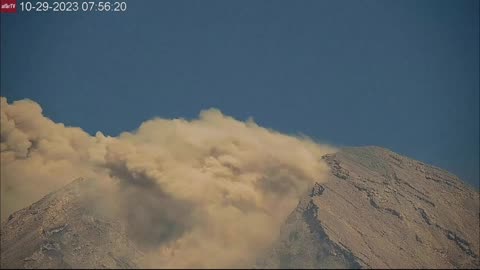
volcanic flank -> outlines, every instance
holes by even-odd
[[[279,237],[250,265],[259,268],[326,268],[330,267],[351,268],[479,268],[479,193],[446,171],[405,157],[379,147],[359,147],[355,148],[345,148],[336,153],[324,155],[323,160],[330,169],[327,180],[313,185],[304,196],[280,228],[270,228],[279,231]],[[149,247],[142,238],[159,234],[154,231],[144,231],[139,234],[127,218],[139,218],[139,215],[124,217],[104,211],[104,204],[112,203],[103,197],[101,188],[91,179],[77,179],[63,188],[46,196],[37,202],[12,214],[1,225],[1,268],[58,268],[63,267],[86,268],[115,268],[164,267],[157,260],[154,266],[151,260],[145,260]],[[163,219],[162,215],[172,215],[167,211],[162,211],[157,218]],[[214,257],[215,253],[204,255]]]
[[[331,168],[329,179],[324,183],[315,185],[307,195],[302,199],[281,228],[281,235],[268,254],[258,260],[257,266],[272,268],[328,268],[332,267],[347,268],[479,268],[479,194],[447,171],[407,158],[385,149],[377,147],[345,148],[336,154],[326,155],[323,158]]]

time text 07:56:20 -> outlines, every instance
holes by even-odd
[[[97,1],[69,1],[65,2],[59,1],[51,2],[43,1],[33,2],[26,1],[24,2],[19,2],[20,12],[127,12],[127,3],[124,1],[115,2],[103,1],[95,2]]]

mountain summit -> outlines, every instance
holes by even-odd
[[[379,147],[355,147],[343,149],[335,154],[327,155],[323,157],[331,169],[330,178],[324,183],[317,183],[292,212],[281,229],[281,235],[268,254],[258,260],[257,267],[280,268],[328,268],[332,267],[347,268],[479,268],[479,193],[466,185],[455,176],[444,170],[413,160]]]
[[[330,169],[327,181],[315,183],[300,201],[281,228],[271,228],[280,231],[279,237],[264,254],[260,254],[254,266],[260,268],[479,268],[479,193],[445,170],[416,161],[379,147],[355,147],[343,149],[336,153],[323,156]],[[137,244],[124,221],[104,213],[96,203],[102,195],[96,188],[91,180],[78,179],[63,188],[46,196],[30,206],[14,213],[1,225],[1,268],[139,268],[143,257],[142,247]]]

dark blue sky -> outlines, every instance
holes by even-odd
[[[30,98],[40,103],[46,115],[55,121],[80,127],[92,134],[99,130],[110,135],[136,128],[143,121],[155,116],[195,118],[200,110],[215,107],[236,118],[243,120],[251,116],[261,125],[291,134],[303,133],[320,141],[341,145],[379,145],[408,156],[448,169],[478,187],[479,165],[479,1],[234,1],[129,1],[127,13],[121,14],[78,13],[42,14],[25,13],[1,16],[1,95],[11,100]]]

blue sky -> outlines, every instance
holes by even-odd
[[[341,146],[377,145],[449,170],[478,187],[479,165],[479,1],[229,1],[130,1],[127,12],[122,14],[78,13],[37,14],[25,13],[1,16],[1,92],[9,101],[30,98],[40,103],[46,115],[55,121],[82,128],[93,135],[98,130],[110,135],[137,128],[140,123],[155,116],[170,118],[195,118],[202,109],[216,107],[226,114],[242,120],[252,116],[258,124],[289,134],[303,133],[319,141]]]

